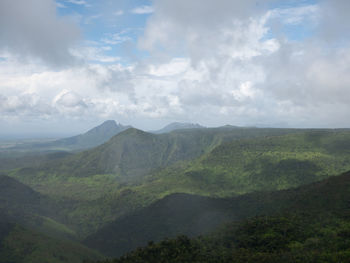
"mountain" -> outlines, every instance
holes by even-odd
[[[125,126],[118,124],[113,120],[109,120],[104,122],[99,126],[95,127],[83,134],[77,135],[72,137],[60,139],[55,141],[44,143],[24,144],[20,146],[12,148],[10,149],[13,150],[48,151],[61,151],[66,151],[81,150],[95,147],[104,143],[117,134],[131,127],[132,126]]]
[[[289,189],[350,170],[350,157],[346,143],[350,140],[350,131],[239,128],[225,129],[204,129],[180,130],[165,134],[155,135],[135,129],[129,129],[115,136],[111,140],[100,146],[62,159],[52,161],[38,167],[31,167],[15,170],[8,174],[44,195],[63,200],[61,214],[65,216],[65,224],[76,232],[82,239],[112,221],[148,205],[172,193],[187,193],[207,196],[226,197],[258,191]]]
[[[276,136],[291,133],[300,133],[300,130],[277,129],[261,129],[231,128],[225,127],[214,129],[200,129],[180,130],[165,134],[154,134],[133,128],[129,128],[113,137],[107,142],[95,148],[53,162],[49,162],[41,167],[46,171],[52,171],[56,173],[74,175],[80,177],[84,177],[99,174],[116,174],[128,178],[139,177],[147,174],[154,170],[167,166],[180,161],[189,160],[196,158],[209,151],[224,142],[245,138],[251,138],[271,136]]]
[[[130,128],[114,136],[107,142],[95,148],[49,160],[46,163],[10,171],[0,180],[3,184],[0,194],[0,212],[23,228],[36,233],[42,233],[55,240],[76,242],[87,237],[86,243],[110,255],[118,255],[152,239],[156,241],[182,233],[193,236],[212,230],[221,223],[233,220],[237,221],[258,214],[274,215],[274,213],[297,210],[309,203],[299,203],[296,209],[293,205],[300,195],[303,200],[312,200],[307,196],[303,196],[300,191],[295,196],[292,190],[285,191],[281,198],[279,192],[265,192],[291,188],[317,181],[350,170],[350,132],[346,130],[311,130],[223,127],[215,129],[185,129],[157,135]],[[309,201],[316,209],[327,204],[327,200],[323,199],[325,203]],[[113,253],[116,244],[121,249]],[[117,231],[120,239],[113,235]],[[333,199],[332,205],[339,206]],[[312,211],[309,206],[304,211]],[[257,191],[264,192],[252,194]]]
[[[175,237],[179,235],[186,235],[191,237],[206,234],[224,223],[233,222],[241,222],[251,217],[266,215],[261,219],[266,223],[272,218],[271,227],[277,228],[281,224],[291,224],[284,226],[292,229],[289,231],[300,231],[297,229],[293,229],[293,225],[302,224],[315,224],[318,232],[322,227],[326,230],[332,218],[337,217],[338,222],[346,221],[348,232],[350,211],[349,203],[350,197],[350,172],[337,176],[322,181],[294,189],[272,192],[264,192],[254,193],[232,198],[212,198],[181,194],[173,194],[135,213],[119,219],[103,228],[95,234],[87,238],[85,242],[88,246],[95,248],[107,255],[114,256],[119,256],[137,247],[144,246],[150,241],[158,242],[163,239]],[[315,235],[317,230],[311,228],[307,230],[301,230],[305,234]],[[230,238],[242,239],[242,233],[237,233]],[[249,233],[245,233],[248,242],[254,242],[254,237],[249,237]],[[253,224],[254,220],[248,221],[252,228],[259,227]],[[325,225],[320,227],[319,222],[325,221]],[[227,230],[219,234],[222,236],[227,234]],[[271,242],[267,235],[265,243]],[[277,225],[275,220],[281,220]],[[334,231],[337,226],[332,226]],[[255,228],[249,231],[256,231]],[[308,233],[313,230],[315,233]],[[276,240],[276,242],[286,242]]]
[[[117,134],[131,127],[132,126],[125,126],[118,124],[113,120],[109,120],[104,122],[99,126],[95,127],[83,134],[72,137],[59,140],[54,142],[58,148],[61,144],[64,147],[68,147],[72,149],[79,149],[92,148],[99,145],[104,143]]]
[[[300,133],[304,130],[281,129],[216,128],[179,130],[170,133],[156,135],[131,128],[112,137],[109,141],[98,147],[57,159],[38,166],[18,169],[6,173],[44,195],[55,199],[62,200],[60,213],[65,216],[65,224],[76,232],[80,238],[94,232],[107,223],[117,218],[149,204],[174,191],[189,193],[196,193],[210,195],[215,195],[217,184],[208,184],[213,186],[211,190],[206,187],[203,192],[198,192],[203,185],[193,184],[194,178],[187,175],[183,176],[182,163],[187,167],[187,162],[206,154],[222,143],[240,139],[282,135],[290,133]],[[179,170],[179,180],[174,180],[174,172]],[[169,165],[176,168],[163,169]],[[164,170],[164,174],[159,172]]]
[[[160,130],[152,131],[152,133],[158,134],[167,133],[171,132],[175,130],[190,129],[200,129],[205,128],[205,127],[198,124],[190,123],[185,123],[175,122],[170,124],[169,124],[161,129]]]

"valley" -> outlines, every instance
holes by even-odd
[[[82,250],[91,250],[86,259],[96,259],[120,256],[138,247],[147,245],[150,240],[157,242],[183,234],[195,239],[198,235],[209,235],[224,223],[243,221],[258,215],[272,216],[289,211],[293,207],[305,207],[304,200],[316,204],[316,200],[308,196],[301,200],[298,193],[310,192],[315,182],[331,180],[327,178],[346,178],[338,175],[350,171],[350,131],[343,129],[336,130],[318,129],[278,129],[225,126],[217,128],[194,128],[182,129],[160,134],[149,133],[133,128],[129,128],[115,135],[106,142],[92,149],[76,151],[62,151],[49,153],[45,150],[17,157],[14,150],[8,156],[3,152],[2,174],[0,182],[0,208],[8,223],[14,224],[15,234],[34,232],[38,239],[23,242],[36,244],[46,238],[51,239],[53,251],[62,246],[80,246]],[[6,233],[3,243],[13,239]],[[323,189],[314,192],[321,195],[322,191],[328,191]],[[29,253],[28,258],[35,256]]]

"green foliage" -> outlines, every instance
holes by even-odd
[[[324,221],[318,219],[313,219],[311,215],[300,214],[296,215],[286,214],[282,216],[264,217],[256,217],[242,222],[238,224],[227,225],[219,231],[211,235],[192,239],[189,239],[184,236],[154,244],[150,243],[146,247],[138,249],[123,256],[118,259],[100,262],[118,263],[141,262],[147,263],[168,262],[180,263],[181,262],[219,262],[223,263],[228,262],[239,263],[248,262],[263,263],[285,262],[290,263],[301,262],[305,263],[318,262],[346,262],[350,261],[349,239],[342,235],[343,227],[349,228],[349,221],[343,219],[340,224],[339,220],[336,216],[332,215]],[[326,235],[322,234],[328,227],[332,227],[334,231],[332,235]]]
[[[311,262],[350,262],[350,241],[349,237],[350,227],[349,209],[342,209],[327,207],[311,211],[302,206],[294,213],[282,211],[275,215],[254,217],[225,225],[210,235],[190,239],[184,236],[156,243],[150,243],[143,248],[139,248],[117,259],[109,261],[111,263],[146,262],[202,262],[232,262],[236,263],[251,262],[266,262],[271,263],[276,262]],[[319,188],[326,192],[333,192],[327,188],[334,188],[338,182],[328,181],[326,187],[319,184]],[[349,193],[347,189],[346,199],[342,199],[344,203],[348,202]],[[348,188],[350,174],[346,174],[346,183]],[[312,186],[308,191],[311,199],[313,192]],[[344,188],[337,191],[344,192]],[[324,195],[324,199],[329,198]]]
[[[259,221],[256,227],[259,231],[254,233],[253,222],[242,226],[242,233],[249,233],[260,239],[257,240],[240,236],[240,232],[236,232],[242,248],[249,247],[258,247],[267,242],[270,242],[270,249],[276,249],[280,246],[286,246],[290,241],[287,234],[295,241],[299,240],[296,236],[302,236],[302,233],[307,234],[306,229],[313,233],[318,229],[311,227],[303,229],[302,227],[309,223],[305,219],[313,219],[316,223],[320,222],[320,229],[325,224],[329,224],[324,233],[331,234],[335,221],[330,225],[326,218],[335,216],[343,218],[350,214],[349,200],[350,196],[350,172],[340,176],[336,176],[320,182],[293,189],[274,192],[263,192],[249,194],[232,198],[211,198],[182,194],[174,194],[166,197],[150,206],[115,221],[89,237],[85,242],[89,246],[97,249],[107,255],[118,256],[137,247],[146,245],[149,240],[158,241],[181,234],[192,237],[212,231],[222,223],[242,220],[259,215],[273,216],[287,213],[286,217],[279,217],[275,220]],[[312,214],[308,217],[304,216],[302,221],[298,215],[294,218],[290,215],[290,211],[300,214]],[[271,236],[264,229],[271,229],[276,233]],[[348,232],[344,231],[342,235],[346,236]]]

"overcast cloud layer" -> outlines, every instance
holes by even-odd
[[[208,126],[229,124],[238,125],[256,125],[282,127],[349,127],[350,98],[350,4],[348,0],[298,1],[166,0],[155,0],[147,5],[143,3],[128,9],[124,6],[115,6],[112,13],[87,1],[17,0],[1,0],[0,5],[0,122],[4,133],[10,133],[21,127],[30,127],[32,132],[40,131],[72,133],[107,119],[112,119],[146,129],[157,128],[171,121],[195,122]],[[102,38],[89,39],[84,33],[88,25],[101,25],[100,21],[104,21],[104,26],[110,28],[110,32]],[[60,15],[57,9],[68,9],[68,4],[95,11],[93,15],[85,16],[75,12],[71,15]],[[145,22],[142,28],[116,28],[123,17],[126,21],[143,18]]]

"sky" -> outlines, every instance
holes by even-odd
[[[173,121],[197,123],[210,127],[228,124],[240,126],[318,128],[350,127],[350,0],[340,0],[152,0],[0,0],[0,136],[61,136],[82,132],[106,120],[113,119],[120,123],[147,130],[157,129]]]

